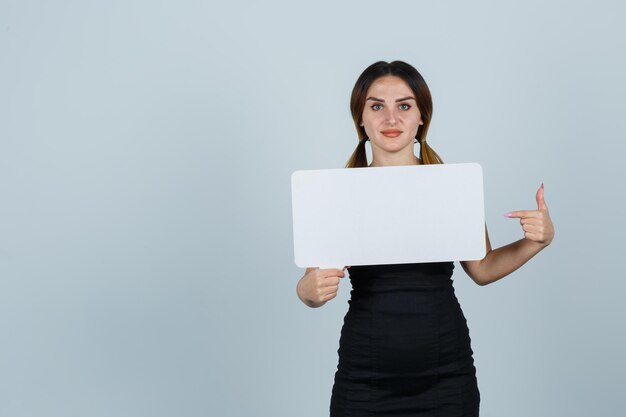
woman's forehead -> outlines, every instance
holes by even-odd
[[[368,91],[368,96],[373,95],[379,98],[383,95],[392,97],[412,95],[412,91],[406,82],[397,76],[384,76],[375,80],[369,88]]]

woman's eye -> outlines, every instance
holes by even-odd
[[[407,104],[401,104],[400,106],[401,110],[408,110],[411,106]]]
[[[374,110],[378,110],[383,107],[382,106],[381,104],[380,104],[375,104],[370,107]]]

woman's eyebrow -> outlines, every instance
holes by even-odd
[[[384,103],[386,101],[384,100],[379,98],[373,97],[368,97],[365,101],[370,100],[379,101]],[[415,98],[411,96],[406,96],[408,97],[401,98],[396,100],[396,102],[404,101],[410,99],[416,100],[415,99]]]

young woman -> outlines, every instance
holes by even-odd
[[[451,262],[355,266],[349,267],[352,288],[348,311],[345,316],[338,351],[339,358],[330,404],[330,416],[478,416],[480,399],[467,323],[455,294],[451,278],[455,264]],[[350,107],[360,142],[345,167],[368,167],[365,142],[370,140],[372,151],[371,167],[444,163],[442,159],[425,141],[432,115],[431,94],[424,80],[415,68],[402,61],[387,62],[379,61],[368,67],[358,79],[352,93]],[[520,219],[524,238],[492,251],[486,227],[486,256],[481,260],[459,262],[473,281],[482,286],[494,282],[516,270],[550,243],[554,235],[554,230],[543,195],[543,183],[536,194],[538,209],[509,212],[506,216]],[[343,270],[308,268],[296,287],[299,298],[310,307],[319,307],[336,296],[340,278],[345,276]],[[420,143],[420,159],[414,155],[414,143]]]

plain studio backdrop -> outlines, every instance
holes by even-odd
[[[542,181],[556,233],[553,243],[514,273],[491,285],[478,287],[455,262],[454,285],[469,326],[481,397],[481,416],[612,416],[625,409],[626,350],[623,260],[624,218],[626,59],[625,7],[618,1],[488,2],[291,2],[4,1],[0,2],[0,416],[327,416],[343,316],[347,312],[350,284],[346,275],[335,299],[319,309],[309,309],[296,297],[296,283],[305,271],[294,264],[290,185],[293,170],[342,168],[358,142],[348,108],[350,92],[359,74],[374,61],[402,59],[421,71],[433,94],[434,112],[428,141],[447,163],[478,162],[484,169],[486,219],[494,249],[524,237],[518,220],[502,217],[509,210],[536,209],[535,193]]]

